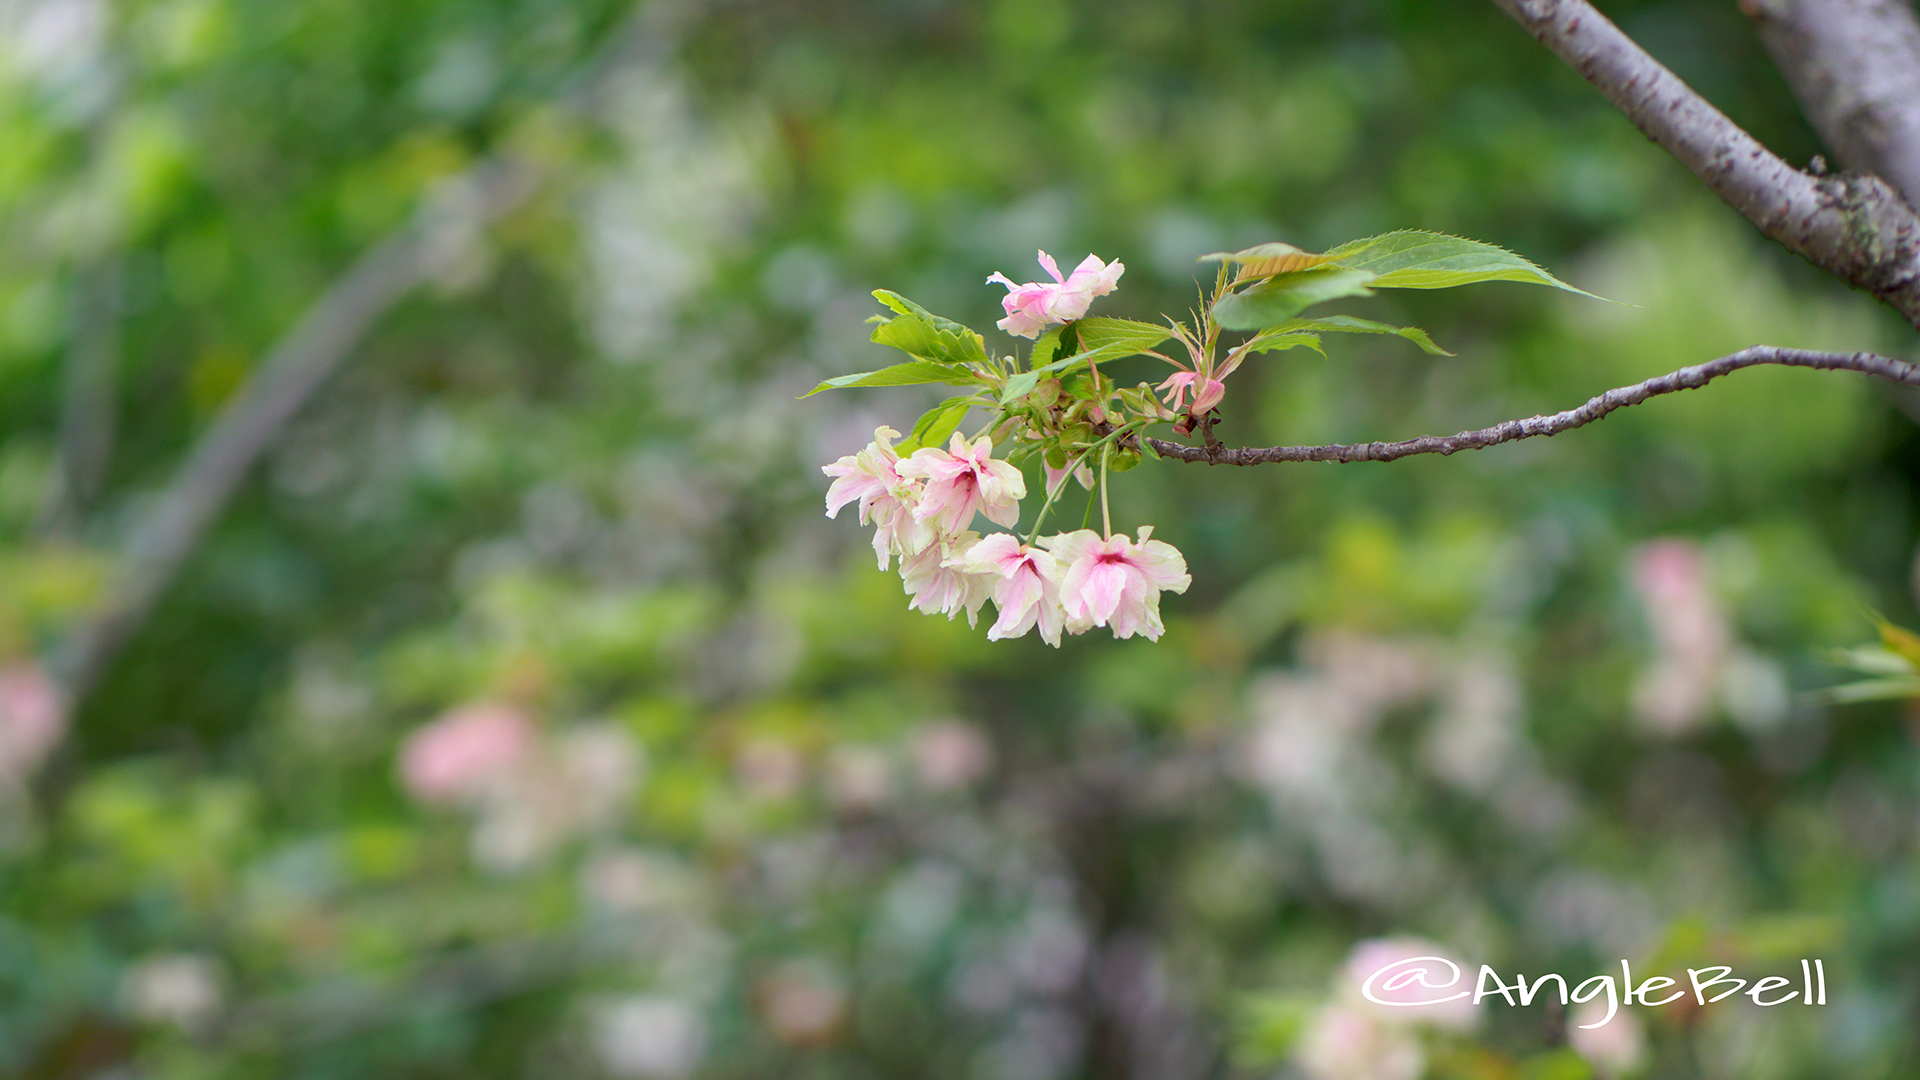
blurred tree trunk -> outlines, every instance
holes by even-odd
[[[1879,176],[1904,195],[1909,205],[1920,208],[1920,23],[1911,4],[1890,0],[1741,0],[1741,9],[1754,20],[1763,41],[1791,87],[1807,118],[1846,169]]]

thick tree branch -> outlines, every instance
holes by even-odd
[[[1614,411],[1663,394],[1697,388],[1718,377],[1749,366],[1772,364],[1828,370],[1851,370],[1920,388],[1920,366],[1901,360],[1868,353],[1843,354],[1762,346],[1754,347],[1596,396],[1577,408],[1554,414],[1507,421],[1492,427],[1446,436],[1426,436],[1401,442],[1253,448],[1194,447],[1152,438],[1145,440],[1160,456],[1187,462],[1244,466],[1268,463],[1313,461],[1344,463],[1366,461],[1390,461],[1421,454],[1449,455],[1458,451],[1480,449],[1535,436],[1549,436],[1586,425]]]
[[[1770,237],[1843,280],[1886,301],[1920,329],[1920,218],[1886,183],[1873,176],[1814,177],[1801,172],[1774,155],[1645,52],[1585,0],[1494,0],[1501,8],[1602,92],[1640,129]]]
[[[1920,208],[1920,21],[1908,0],[1740,0],[1814,127],[1848,170],[1878,175],[1903,194],[1911,207]]]

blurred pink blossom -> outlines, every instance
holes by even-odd
[[[404,787],[414,798],[427,803],[450,804],[477,801],[509,780],[535,749],[536,735],[532,721],[521,708],[504,703],[482,702],[457,707],[415,731],[408,737],[400,753],[399,770]]]
[[[762,1013],[768,1026],[779,1040],[792,1045],[817,1046],[830,1042],[840,1029],[846,1016],[847,995],[843,979],[830,964],[815,957],[784,961],[762,978],[757,988]]]
[[[839,809],[852,811],[871,811],[883,805],[892,797],[895,785],[894,762],[885,750],[872,744],[847,743],[836,746],[828,754],[824,771],[825,789],[829,800]]]
[[[998,271],[988,278],[988,283],[1002,283],[1009,291],[1002,303],[1007,316],[996,324],[1000,329],[1015,336],[1037,338],[1047,325],[1073,321],[1083,317],[1093,299],[1113,291],[1125,267],[1117,261],[1109,265],[1090,253],[1069,276],[1063,278],[1054,259],[1044,251],[1039,251],[1037,260],[1053,279],[1054,283],[1034,282],[1017,285]]]
[[[1138,544],[1119,533],[1104,540],[1090,529],[1039,540],[1065,567],[1060,592],[1068,631],[1077,634],[1095,626],[1110,626],[1116,638],[1126,639],[1137,633],[1156,641],[1165,630],[1159,615],[1160,591],[1184,592],[1191,582],[1183,557],[1172,545],[1150,539],[1151,526],[1140,527]]]
[[[40,766],[64,733],[66,718],[59,688],[41,666],[32,662],[19,662],[0,669],[0,789],[24,784]]]
[[[1018,469],[1007,462],[992,459],[992,440],[985,435],[970,445],[960,433],[953,434],[947,451],[934,447],[923,448],[895,467],[900,476],[927,480],[913,513],[914,521],[931,521],[938,534],[945,536],[957,535],[971,523],[976,512],[1003,526],[1011,527],[1019,520],[1019,500],[1026,496],[1025,481]]]
[[[991,766],[993,755],[991,744],[977,726],[960,720],[946,720],[930,724],[920,730],[914,738],[912,752],[919,779],[925,787],[935,790],[949,790],[962,787],[982,777]]]
[[[1330,1005],[1319,1010],[1311,1017],[1295,1052],[1296,1061],[1312,1080],[1417,1080],[1425,1072],[1426,1056],[1418,1040],[1404,1026],[1387,1023],[1373,1014],[1347,1005]]]
[[[1681,734],[1696,728],[1710,717],[1733,638],[1727,617],[1711,591],[1700,547],[1689,540],[1663,539],[1644,544],[1632,554],[1631,576],[1634,589],[1644,608],[1653,640],[1654,662],[1637,679],[1631,694],[1635,713],[1646,727],[1665,734]]]
[[[1620,1010],[1608,1020],[1609,1003],[1596,999],[1573,1007],[1567,1019],[1567,1039],[1573,1049],[1596,1068],[1605,1070],[1607,1075],[1616,1077],[1635,1072],[1644,1061],[1647,1049],[1644,1028],[1629,1010]]]
[[[1466,1030],[1478,1025],[1480,1014],[1472,1002],[1473,976],[1466,968],[1435,943],[1416,937],[1404,936],[1364,940],[1353,946],[1342,972],[1341,991],[1368,1003],[1361,1007],[1374,1011],[1384,1022],[1426,1024],[1453,1030]],[[1396,1002],[1392,1005],[1379,1005],[1378,1001]]]
[[[757,736],[746,741],[736,752],[734,763],[735,774],[741,784],[754,796],[770,800],[782,799],[792,794],[798,789],[806,770],[806,762],[800,750],[789,741],[771,736]]]

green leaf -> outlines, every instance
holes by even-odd
[[[1454,355],[1435,344],[1425,331],[1416,327],[1395,327],[1388,324],[1342,315],[1294,319],[1271,328],[1275,331],[1341,332],[1397,335],[1411,341],[1430,354]]]
[[[1091,350],[1113,348],[1128,350],[1117,355],[1129,355],[1155,348],[1173,335],[1171,329],[1165,326],[1136,321],[1102,317],[1082,318],[1073,324],[1077,330],[1082,348]]]
[[[1242,355],[1270,351],[1281,351],[1303,346],[1309,347],[1324,354],[1318,336],[1311,333],[1264,333],[1246,343],[1238,352]]]
[[[1041,376],[1041,369],[1018,373],[1010,377],[1002,389],[1000,399],[1002,404],[1009,404],[1031,392],[1035,389]]]
[[[1920,698],[1920,676],[1908,675],[1858,681],[1829,688],[1819,692],[1818,697],[1829,701],[1843,703]]]
[[[1345,243],[1325,254],[1339,266],[1373,274],[1372,286],[1427,289],[1446,288],[1483,281],[1502,280],[1541,284],[1601,300],[1560,280],[1521,256],[1489,244],[1422,230],[1402,230]]]
[[[1051,361],[1060,347],[1063,327],[1056,327],[1039,337],[1032,348],[1029,357],[1028,368],[1037,368]]]
[[[1323,266],[1305,270],[1278,274],[1242,291],[1231,293],[1214,305],[1211,316],[1221,328],[1231,330],[1260,330],[1289,320],[1311,305],[1342,297],[1371,295],[1370,285],[1375,277],[1370,271],[1340,266]]]
[[[1010,377],[1002,390],[1001,403],[1010,403],[1032,391],[1041,379],[1051,377],[1077,367],[1134,354],[1139,351],[1134,345],[1137,338],[1117,339],[1097,348],[1086,349],[1064,358],[1047,363]]]
[[[936,446],[945,443],[962,422],[976,401],[971,397],[962,396],[948,399],[928,410],[917,420],[905,441],[899,445],[898,452],[904,454],[925,446]]]
[[[1309,269],[1332,261],[1332,255],[1306,252],[1292,245],[1281,242],[1271,242],[1233,253],[1216,253],[1200,256],[1199,262],[1224,262],[1237,265],[1235,281]]]
[[[1828,659],[1837,666],[1846,667],[1865,674],[1878,675],[1919,675],[1912,663],[1903,657],[1879,645],[1856,647],[1829,651]]]
[[[979,384],[983,381],[977,373],[958,365],[916,360],[869,372],[855,373],[824,380],[802,397],[806,397],[827,389],[910,385],[941,382],[962,386]]]
[[[1916,668],[1920,670],[1920,636],[1911,631],[1896,625],[1877,614],[1874,618],[1883,646],[1890,652],[1905,660]]]
[[[986,362],[987,358],[983,337],[962,324],[932,314],[913,302],[887,290],[874,290],[873,296],[899,314],[891,320],[878,316],[869,321],[878,323],[872,335],[873,342],[901,349],[919,358],[950,363]]]

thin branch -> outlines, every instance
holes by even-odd
[[[72,341],[64,361],[59,464],[35,530],[48,536],[72,533],[101,490],[110,462],[117,429],[123,281],[122,256],[114,252],[76,274],[76,294],[71,317]]]
[[[460,258],[486,227],[525,201],[548,176],[542,165],[500,155],[483,161],[445,183],[415,221],[362,255],[313,305],[264,359],[198,442],[152,511],[132,534],[117,579],[96,608],[83,617],[52,659],[70,710],[77,710],[115,655],[145,620],[255,463],[272,444],[286,424],[383,316],[418,286]],[[657,62],[672,52],[703,5],[697,0],[643,4],[556,98],[559,108],[592,116],[613,79],[637,66]]]
[[[1645,52],[1585,0],[1494,0],[1504,11],[1596,87],[1640,129],[1767,235],[1839,278],[1884,300],[1920,329],[1920,218],[1885,182],[1873,176],[1809,176],[1778,158]]]
[[[246,475],[292,416],[356,346],[368,329],[487,225],[527,197],[531,178],[521,169],[498,165],[466,174],[442,194],[413,225],[368,252],[314,304],[225,406],[211,429],[201,438],[150,516],[133,536],[119,575],[102,604],[79,625],[54,664],[72,702],[78,703],[125,641],[143,621]]]
[[[1886,0],[1740,0],[1740,7],[1754,22],[1762,39],[1814,127],[1847,169],[1877,175],[1903,194],[1911,207],[1920,208],[1920,22],[1911,3]]]
[[[1754,347],[1596,396],[1577,408],[1558,413],[1507,421],[1492,427],[1446,436],[1426,436],[1400,442],[1252,448],[1194,447],[1152,438],[1145,440],[1160,456],[1187,462],[1246,466],[1269,463],[1314,461],[1344,463],[1367,461],[1390,461],[1421,454],[1449,455],[1458,451],[1480,449],[1535,436],[1550,436],[1586,425],[1614,411],[1663,394],[1701,387],[1715,378],[1746,367],[1771,364],[1827,370],[1852,370],[1920,388],[1920,367],[1903,360],[1867,353],[1845,354],[1761,346]]]

